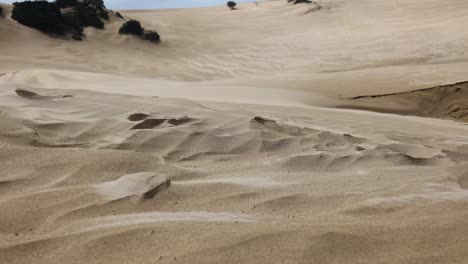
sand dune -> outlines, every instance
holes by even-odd
[[[375,111],[394,113],[406,115],[414,115],[428,117],[451,119],[465,122],[468,120],[467,103],[467,98],[466,94],[468,86],[468,82],[464,82],[448,85],[444,85],[435,87],[400,93],[369,96],[361,96],[352,98],[353,102],[350,102],[350,108],[365,109]]]
[[[315,5],[288,5],[283,0],[241,4],[235,12],[223,6],[195,9],[121,11],[125,17],[139,19],[145,28],[158,29],[163,43],[156,45],[131,37],[115,34],[122,21],[112,15],[104,30],[86,29],[87,38],[80,42],[56,38],[19,25],[9,18],[10,5],[1,5],[7,15],[0,19],[0,206],[0,258],[2,263],[335,263],[468,263],[468,192],[467,103],[468,33],[466,29],[468,2],[459,0],[352,1],[344,0],[324,0]]]

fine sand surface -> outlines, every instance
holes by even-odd
[[[391,264],[468,263],[468,126],[468,27],[468,0],[320,0],[321,9],[314,5],[286,5],[283,0],[241,4],[235,12],[223,6],[198,9],[122,11],[123,16],[140,20],[145,28],[158,30],[164,41],[159,45],[115,34],[123,21],[113,15],[105,30],[86,29],[86,40],[77,42],[46,35],[20,25],[9,18],[10,6],[2,5],[7,16],[0,19],[0,264],[168,263],[332,263],[336,264],[373,263]]]

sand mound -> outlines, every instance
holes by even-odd
[[[280,188],[288,185],[297,184],[296,182],[281,182],[268,178],[258,178],[252,177],[242,178],[232,178],[214,179],[192,180],[177,182],[177,184],[187,185],[198,184],[226,184],[241,185],[249,187],[258,188]]]
[[[165,189],[169,188],[171,181],[163,176],[148,172],[142,172],[133,174],[125,175],[114,181],[101,183],[94,186],[97,192],[105,196],[111,200],[115,200],[134,195],[142,196],[143,199],[152,199],[156,194]]]
[[[18,96],[23,97],[29,99],[33,99],[37,98],[38,99],[43,98],[36,93],[26,90],[20,89],[15,90]]]
[[[182,117],[178,119],[170,119],[169,118],[168,123],[172,125],[177,126],[187,123],[191,122],[192,120],[192,119],[186,116],[184,117]]]
[[[164,123],[167,119],[145,119],[145,120],[132,127],[131,129],[137,130],[138,129],[152,129],[157,127]]]
[[[255,117],[251,120],[260,124],[264,125],[268,122],[269,123],[276,123],[276,121],[268,119],[258,116]]]
[[[68,95],[52,96],[46,96],[40,95],[34,92],[28,90],[22,89],[16,89],[15,91],[18,96],[28,99],[51,99],[64,98],[68,98],[73,97],[72,95]]]
[[[158,127],[164,123],[171,124],[169,125],[177,126],[185,124],[191,122],[193,119],[186,116],[179,118],[164,119],[158,118],[159,119],[153,118],[147,118],[151,115],[141,114],[132,114],[127,118],[131,121],[139,121],[144,120],[131,128],[131,129],[135,130],[144,129],[152,129]]]
[[[458,181],[461,187],[467,189],[468,189],[468,175],[466,174],[458,177]]]
[[[337,171],[349,169],[366,168],[379,168],[399,166],[430,166],[446,164],[453,164],[450,160],[443,157],[420,158],[396,152],[382,151],[366,151],[361,153],[351,154],[343,156],[340,154],[333,152],[325,152],[314,154],[297,155],[286,159],[283,165],[292,171],[301,171],[305,170],[314,171]]]
[[[151,115],[143,113],[135,113],[128,116],[128,118],[129,121],[140,121],[144,120]]]

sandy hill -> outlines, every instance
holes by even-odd
[[[221,7],[190,9],[121,11],[125,18],[139,19],[145,28],[158,30],[163,40],[157,45],[117,33],[124,20],[112,16],[104,30],[86,28],[86,40],[79,42],[48,35],[18,24],[9,17],[11,6],[1,5],[7,16],[0,18],[0,261],[7,264],[28,263],[359,263],[468,263],[468,174],[467,121],[468,2],[463,0],[322,0],[315,4],[287,5],[284,0],[242,4],[234,11]]]

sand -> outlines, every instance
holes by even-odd
[[[163,41],[158,45],[115,33],[123,21],[113,15],[105,30],[86,29],[87,38],[81,42],[59,39],[19,25],[9,18],[10,6],[2,5],[7,16],[0,19],[0,261],[7,264],[102,263],[417,263],[468,263],[468,133],[467,122],[468,2],[461,0],[416,0],[394,1],[372,0],[320,0],[321,9],[313,5],[286,5],[284,0],[241,4],[235,12],[223,6],[197,9],[121,11],[125,17],[139,19],[145,28],[159,30]]]

